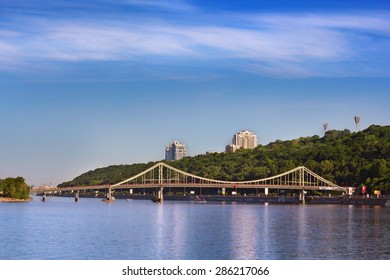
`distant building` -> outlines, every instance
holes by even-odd
[[[247,149],[251,149],[255,148],[258,144],[257,137],[257,135],[252,132],[245,130],[246,131],[242,131],[234,135],[233,138],[232,144],[237,146],[241,148]]]
[[[252,149],[256,147],[257,145],[257,135],[252,132],[246,130],[238,133],[233,136],[233,144],[243,148],[246,149]]]
[[[174,141],[171,145],[167,145],[165,151],[165,159],[170,161],[173,160],[177,160],[181,159],[186,156],[186,147],[185,145],[178,142],[179,141]]]
[[[225,152],[234,152],[240,148],[239,146],[234,144],[229,144],[231,145],[227,145],[225,148]]]

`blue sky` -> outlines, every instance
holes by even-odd
[[[236,132],[247,129],[257,132],[262,145],[278,139],[290,139],[322,133],[322,124],[328,121],[330,129],[354,129],[353,116],[362,116],[361,128],[365,128],[371,124],[389,125],[390,115],[390,3],[385,1],[229,1],[83,0],[79,1],[17,0],[1,0],[0,5],[0,141],[0,178],[11,176],[24,176],[30,184],[57,184],[89,170],[113,164],[124,164],[159,160],[163,158],[165,145],[177,140],[186,144],[190,155],[223,150]]]

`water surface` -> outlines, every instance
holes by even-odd
[[[36,196],[31,203],[0,203],[0,259],[36,259],[85,260],[114,259],[118,260],[137,259],[267,259],[275,260],[314,259],[390,259],[390,207],[383,207],[324,205],[288,205],[232,204],[188,202],[175,202],[167,201],[162,204],[155,204],[149,201],[117,200],[112,203],[104,203],[99,199],[81,198],[78,204],[71,198],[62,198],[48,197],[46,202],[42,202]]]

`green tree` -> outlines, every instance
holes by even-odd
[[[11,198],[20,199],[28,199],[29,195],[29,188],[27,184],[25,183],[25,179],[21,177],[16,177],[18,178],[7,178],[0,183],[3,194],[3,196]]]

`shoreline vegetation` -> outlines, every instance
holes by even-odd
[[[28,199],[19,199],[7,197],[0,197],[0,203],[14,203],[29,202],[34,199],[32,199],[30,196]]]
[[[30,190],[29,186],[25,183],[25,179],[21,177],[15,177],[17,178],[12,178],[0,179],[0,202],[22,202],[29,201],[30,199],[29,194],[30,196]]]

